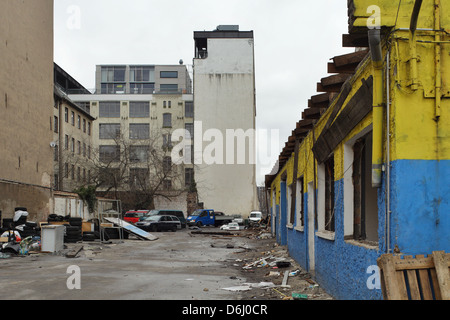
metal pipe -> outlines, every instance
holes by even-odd
[[[372,187],[377,188],[381,187],[382,159],[383,113],[383,58],[381,44],[381,34],[380,29],[370,29],[368,33],[370,50],[371,54],[373,70],[373,135],[372,158]]]
[[[386,61],[386,213],[385,217],[386,231],[386,253],[390,253],[390,199],[390,47],[387,52]]]
[[[435,79],[436,83],[435,84],[435,92],[436,96],[435,103],[435,117],[436,121],[439,120],[441,113],[441,89],[442,85],[441,64],[441,45],[440,43],[441,39],[440,35],[440,31],[436,31],[435,32],[435,70],[436,74]],[[440,0],[435,0],[435,29],[440,30],[441,26],[440,25]]]
[[[416,0],[414,6],[411,18],[410,25],[410,45],[411,57],[410,61],[411,75],[411,90],[418,90],[418,83],[417,78],[418,80],[417,60],[418,60],[416,44],[416,33],[418,18],[422,4],[423,0]]]

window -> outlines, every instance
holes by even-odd
[[[124,82],[125,80],[125,75],[126,67],[122,66],[108,66],[106,67],[102,67],[101,74],[101,82]]]
[[[86,143],[83,143],[83,157],[86,157],[86,153],[87,149],[86,147]]]
[[[294,220],[292,213],[291,215],[292,209],[293,208],[295,208],[295,198],[293,198],[294,193],[293,192],[293,186],[292,184],[287,187],[286,197],[287,209],[287,210],[288,224],[291,228],[293,226]]]
[[[334,172],[334,154],[324,163],[325,169],[325,224],[324,228],[328,231],[335,231],[334,197],[334,181],[335,177]]]
[[[99,117],[110,118],[119,118],[120,116],[120,102],[116,101],[117,102],[100,102],[99,109]]]
[[[147,162],[148,160],[148,158],[149,146],[130,146],[130,161],[133,162]]]
[[[150,115],[150,103],[148,102],[130,102],[129,109],[129,117],[132,118],[148,118]]]
[[[160,78],[178,78],[178,71],[161,71],[160,74]]]
[[[194,103],[190,101],[189,102],[185,102],[185,117],[189,118],[193,118],[194,116]]]
[[[91,124],[89,121],[87,124],[87,134],[90,135],[91,135]]]
[[[130,83],[130,93],[133,94],[151,94],[153,93],[155,88],[155,84],[153,83]]]
[[[108,187],[112,187],[117,186],[120,180],[120,169],[116,168],[101,168],[99,172],[99,179],[102,185]]]
[[[86,119],[83,119],[83,132],[86,133]]]
[[[166,114],[163,114],[163,128],[171,128],[172,126],[172,114],[168,113],[164,113]]]
[[[54,132],[57,133],[58,133],[59,125],[58,117],[56,116],[54,116]]]
[[[192,123],[186,123],[185,126],[185,138],[188,139],[194,139],[194,124]]]
[[[194,169],[192,168],[185,168],[185,186],[189,188],[194,181]]]
[[[77,151],[78,155],[81,155],[81,142],[79,141],[77,141]]]
[[[74,127],[75,123],[75,114],[72,110],[71,115],[71,123]]]
[[[115,139],[120,137],[120,124],[100,124],[99,127],[99,139]]]
[[[168,173],[171,171],[172,163],[172,159],[169,155],[168,157],[164,157],[163,162],[163,172],[167,174]]]
[[[102,145],[104,146],[100,146],[99,153],[100,161],[103,162],[116,162],[120,160],[120,146],[110,145]]]
[[[67,135],[65,135],[64,145],[64,149],[67,150],[69,149],[69,136]]]
[[[59,148],[57,144],[54,149],[54,161],[58,161],[59,157]]]
[[[73,154],[74,152],[75,154],[75,139],[74,138],[70,139],[72,140],[72,145],[71,143],[72,148],[71,150]]]
[[[155,80],[154,71],[154,67],[138,66],[134,66],[130,67],[130,82],[154,82]]]
[[[125,93],[126,85],[126,83],[102,83],[101,86],[101,93],[104,94],[116,94]]]
[[[163,137],[163,149],[171,149],[172,147],[172,145],[171,134],[164,134]]]
[[[68,163],[65,163],[64,166],[64,178],[68,178],[69,176],[69,167]]]
[[[378,241],[378,217],[377,188],[373,188],[371,184],[371,171],[372,149],[372,131],[356,141],[353,146],[352,180],[353,192],[353,239],[358,240],[374,242],[375,245]]]
[[[65,108],[65,112],[64,116],[65,118],[65,122],[68,123],[69,121],[69,111],[67,107]]]
[[[150,135],[150,125],[148,124],[130,124],[129,129],[130,137],[129,135],[130,139],[149,139]]]
[[[171,190],[172,186],[172,181],[167,179],[168,180],[163,180],[163,189],[166,190]]]
[[[74,180],[75,178],[75,166],[73,165],[71,165],[71,179]]]
[[[141,187],[146,186],[147,182],[148,182],[149,170],[145,168],[130,168],[129,179],[130,186],[138,188],[143,188]]]
[[[302,177],[297,180],[296,191],[296,226],[299,227],[303,227],[304,225],[304,205],[303,200],[304,192],[303,187],[304,189],[304,178]]]
[[[79,114],[77,117],[77,125],[78,129],[81,129],[81,118]]]
[[[160,84],[160,91],[163,92],[177,92],[178,90],[178,84]]]

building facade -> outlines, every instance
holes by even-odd
[[[181,129],[184,136],[185,129],[192,131],[194,114],[193,105],[193,97],[190,86],[191,81],[186,65],[168,66],[153,65],[145,66],[109,66],[98,66],[96,79],[105,80],[97,83],[96,94],[71,94],[70,98],[80,104],[89,106],[91,115],[94,119],[92,130],[92,155],[95,167],[100,170],[98,178],[104,182],[99,188],[99,191],[127,192],[136,194],[155,190],[175,198],[184,194],[194,180],[194,164],[174,163],[172,153],[175,143],[171,140],[174,132]],[[153,203],[141,208],[131,207],[127,209],[144,209],[156,205]],[[186,201],[181,201],[184,205],[181,209],[186,212]],[[136,200],[129,200],[134,202],[141,203]]]
[[[81,85],[55,63],[55,71],[54,79],[55,83],[53,125],[53,134],[54,166],[53,189],[60,191],[72,192],[77,188],[91,184],[92,157],[93,139],[92,133],[93,123],[95,119],[90,114],[90,105],[85,103],[79,105],[74,102],[68,97],[68,93],[74,90],[90,95],[90,92]]]
[[[381,0],[372,2],[380,9],[382,25],[369,31],[367,22],[371,17],[364,1],[349,1],[349,35],[344,36],[344,44],[367,48],[349,55],[336,57],[329,67],[330,73],[338,73],[321,80],[318,86],[323,93],[313,96],[279,158],[279,167],[274,174],[266,176],[266,186],[270,195],[272,230],[279,244],[286,245],[291,256],[315,276],[316,281],[337,299],[383,299],[378,277],[377,260],[384,252],[399,255],[430,255],[434,251],[450,251],[450,218],[449,214],[450,174],[449,96],[448,83],[450,74],[445,66],[450,62],[447,32],[441,31],[449,28],[448,10],[437,1],[423,1],[420,13],[412,16],[414,2],[399,4]]]
[[[259,208],[257,197],[256,176],[255,141],[255,124],[256,112],[255,87],[254,42],[253,31],[239,31],[238,26],[220,26],[214,31],[206,31],[194,32],[195,47],[194,70],[195,135],[194,142],[194,159],[196,166],[196,180],[200,200],[205,207],[230,214],[238,214],[248,218],[251,211]]]
[[[0,143],[2,154],[0,158],[0,208],[3,218],[10,218],[14,215],[15,207],[26,207],[29,213],[29,219],[40,219],[52,212],[51,192],[53,173],[53,150],[50,145],[53,139],[52,119],[53,115],[53,0],[28,0],[24,1],[4,0],[0,5],[0,50],[1,54],[0,65],[2,71],[0,75],[0,107],[1,111],[0,124]]]

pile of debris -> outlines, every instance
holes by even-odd
[[[226,290],[239,292],[247,299],[253,299],[270,300],[274,299],[291,300],[329,300],[334,299],[329,295],[315,282],[310,274],[299,266],[289,255],[286,249],[272,243],[273,249],[262,251],[242,251],[237,255],[242,255],[242,258],[235,259],[233,266],[240,268],[246,282],[239,286],[222,289]]]

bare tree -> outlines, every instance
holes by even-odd
[[[185,165],[172,163],[170,137],[170,132],[161,129],[149,135],[136,132],[130,132],[126,133],[118,131],[110,132],[104,144],[93,150],[92,158],[91,181],[98,193],[104,196],[122,200],[123,208],[128,209],[153,209],[155,198],[160,197],[171,199],[187,191],[191,182],[185,183]]]

